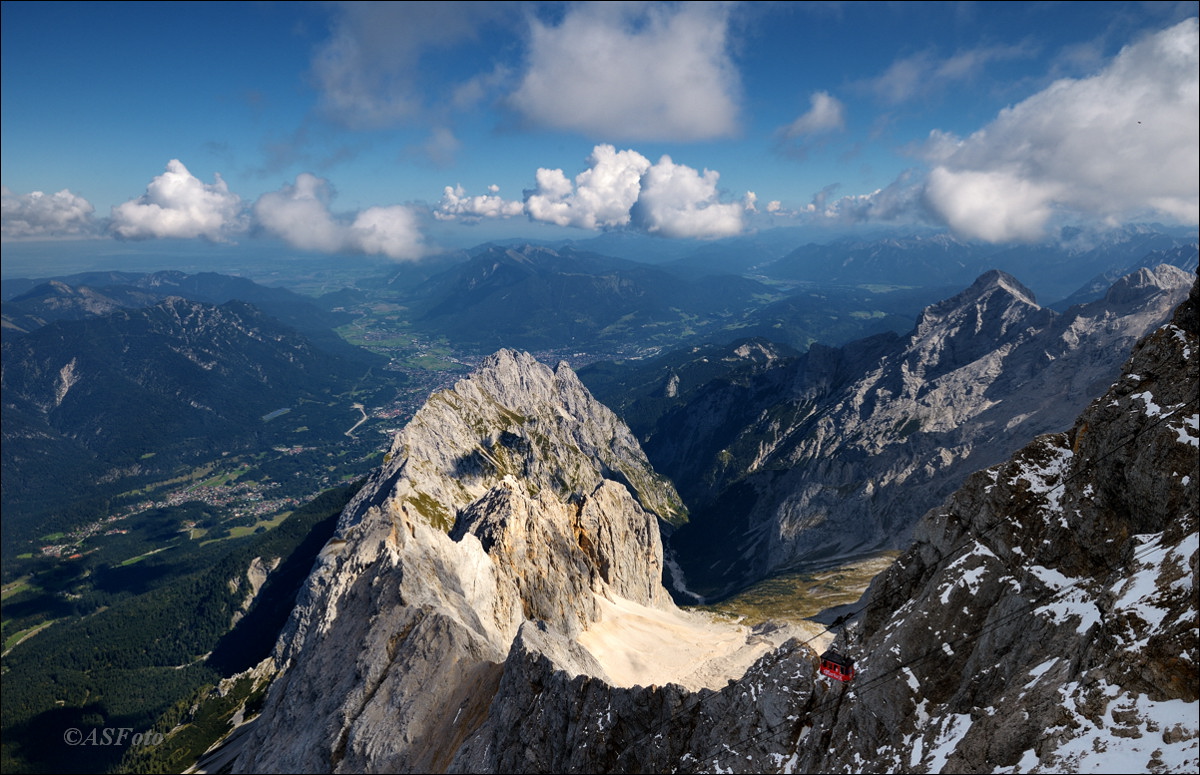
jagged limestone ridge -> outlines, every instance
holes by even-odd
[[[1195,584],[1200,556],[1197,507],[1200,490],[1197,286],[1172,321],[1141,341],[1116,384],[1084,411],[1070,432],[1039,437],[1008,461],[974,475],[944,505],[930,512],[917,530],[915,544],[872,587],[862,628],[850,645],[871,688],[858,703],[826,714],[818,723],[844,731],[848,743],[841,751],[801,751],[800,766],[811,771],[988,771],[1019,766],[1021,771],[1081,771],[1103,765],[1105,752],[1142,756],[1149,772],[1200,763],[1196,707],[1200,662],[1196,637],[1198,611]]]
[[[564,361],[552,370],[526,353],[502,350],[485,359],[471,376],[458,382],[453,389],[434,394],[395,439],[379,477],[398,484],[386,493],[439,529],[450,530],[457,512],[511,474],[535,490],[546,489],[561,497],[592,490],[605,478],[626,484],[642,506],[670,525],[686,522],[686,510],[670,482],[654,471],[632,434],[616,415],[594,399]],[[344,519],[348,524],[361,517],[361,509],[349,509]],[[387,488],[377,487],[372,489],[377,495]],[[364,504],[373,494],[365,493]]]
[[[323,550],[275,650],[281,673],[270,690],[262,718],[235,766],[246,771],[368,771],[423,772],[444,770],[456,747],[484,721],[506,656],[523,623],[535,621],[571,640],[600,618],[599,596],[624,598],[646,606],[671,606],[661,582],[663,563],[658,519],[637,501],[654,503],[667,515],[676,495],[648,489],[657,478],[626,428],[588,394],[565,364],[552,371],[525,354],[503,351],[486,360],[471,377],[432,398],[395,441],[387,461],[344,512],[334,537]],[[600,681],[608,678],[593,660],[585,665]]]
[[[1197,413],[1197,298],[1168,325],[1143,341],[1119,382],[1085,412],[1070,432],[1040,437],[1008,461],[973,476],[963,488],[922,522],[915,545],[872,588],[865,620],[846,646],[858,660],[859,678],[848,686],[816,678],[813,653],[793,641],[759,661],[743,678],[718,692],[687,693],[674,686],[619,689],[557,667],[576,658],[560,638],[527,626],[510,652],[488,720],[458,752],[450,769],[461,772],[630,772],[663,771],[780,772],[855,772],[1112,771],[1128,765],[1130,753],[1143,755],[1147,771],[1195,771],[1199,740],[1196,720],[1197,648],[1197,496],[1200,417]]]
[[[1113,285],[1106,299],[1073,308],[1061,315],[1037,306],[1033,294],[1004,272],[988,272],[961,294],[927,308],[910,334],[880,352],[867,342],[846,349],[845,357],[858,359],[836,367],[859,375],[826,394],[813,395],[807,382],[796,386],[796,400],[766,407],[759,422],[749,427],[731,448],[740,463],[725,475],[752,494],[745,534],[754,538],[740,547],[757,574],[803,561],[811,563],[843,554],[904,545],[917,518],[960,484],[969,472],[999,462],[1034,436],[1068,427],[1084,406],[1118,374],[1125,354],[1139,338],[1161,325],[1184,298],[1195,276],[1167,265],[1130,274]],[[819,364],[808,364],[819,377]]]
[[[509,654],[487,721],[457,752],[448,771],[469,773],[660,772],[738,772],[757,773],[783,770],[797,741],[812,731],[805,721],[810,708],[829,696],[825,687],[814,684],[813,651],[793,639],[757,661],[738,682],[731,681],[720,690],[689,691],[678,685],[616,688],[572,666],[587,657],[574,651],[570,642],[554,633],[527,623]]]
[[[1122,379],[1086,412],[1071,432],[1041,437],[1006,463],[981,473],[921,524],[916,544],[873,588],[862,629],[847,644],[861,666],[858,681],[850,687],[815,680],[814,654],[794,641],[761,659],[743,678],[718,691],[685,692],[674,686],[613,689],[563,631],[515,617],[514,639],[501,662],[486,619],[538,594],[483,595],[480,579],[516,584],[504,571],[508,542],[521,507],[483,507],[542,498],[569,510],[551,524],[570,524],[572,504],[512,485],[509,495],[494,490],[452,537],[401,510],[370,506],[309,589],[341,587],[339,597],[295,619],[310,630],[308,650],[272,692],[254,748],[238,767],[259,770],[543,772],[684,770],[725,771],[962,771],[1086,769],[1087,757],[1129,739],[1143,740],[1148,769],[1195,768],[1196,603],[1197,539],[1197,327],[1194,297],[1190,309],[1142,344]],[[554,550],[555,542],[536,535],[521,551]]]

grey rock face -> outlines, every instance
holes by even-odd
[[[653,472],[633,437],[612,413],[592,399],[565,364],[552,371],[525,354],[500,351],[452,390],[435,395],[396,439],[382,469],[347,508],[314,569],[276,649],[277,677],[258,725],[235,767],[249,771],[440,771],[486,717],[508,652],[523,622],[536,620],[569,642],[600,617],[599,597],[620,598],[651,607],[673,607],[661,583],[663,562],[658,519],[679,520],[683,515],[672,487]],[[603,670],[591,659],[585,672],[603,679]]]
[[[641,504],[667,523],[680,523],[687,515],[671,484],[654,472],[633,435],[611,411],[594,400],[565,362],[552,371],[527,354],[503,350],[484,360],[477,372],[450,390],[435,394],[394,441],[379,480],[396,482],[395,492],[379,485],[370,489],[378,496],[390,498],[431,524],[449,531],[456,513],[508,476],[563,495],[590,493],[604,478],[626,484]],[[351,523],[366,511],[361,507],[346,512]]]
[[[1114,770],[1142,756],[1149,771],[1194,771],[1200,760],[1200,723],[1196,722],[1198,571],[1200,292],[1195,287],[1169,324],[1141,342],[1119,379],[1067,432],[1040,436],[1006,461],[978,473],[917,526],[913,546],[871,586],[861,618],[839,646],[858,661],[859,676],[849,685],[817,678],[815,654],[796,639],[783,644],[722,689],[690,691],[678,685],[613,687],[600,663],[570,635],[596,615],[586,600],[614,587],[653,603],[660,590],[631,575],[652,573],[658,550],[640,556],[636,543],[654,535],[652,519],[622,485],[603,479],[585,498],[560,498],[543,481],[537,490],[514,477],[502,478],[457,512],[449,535],[422,518],[410,493],[433,491],[435,483],[395,479],[398,469],[432,470],[428,461],[391,459],[375,486],[352,506],[314,573],[276,653],[283,669],[237,769],[260,771],[643,772],[647,771],[1004,772]],[[444,422],[442,439],[459,434]]]
[[[1194,276],[1165,264],[1154,270],[1142,269],[1113,285],[1105,299],[1058,314],[1037,305],[1031,292],[1004,272],[988,272],[961,294],[926,309],[909,335],[896,341],[881,337],[838,350],[815,350],[796,368],[788,399],[766,397],[757,419],[724,445],[706,476],[712,487],[693,507],[694,523],[685,530],[693,543],[735,544],[739,549],[716,561],[726,581],[744,582],[789,565],[811,565],[862,552],[906,546],[916,519],[960,485],[969,472],[997,463],[1036,435],[1068,428],[1080,410],[1116,377],[1127,352],[1140,337],[1163,323],[1185,296]],[[654,456],[661,470],[675,471],[668,452],[666,461]]]
[[[781,770],[794,755],[795,744],[813,732],[807,721],[811,708],[829,699],[826,687],[814,686],[813,651],[793,639],[761,659],[740,679],[717,691],[690,692],[679,685],[615,688],[600,679],[560,667],[570,663],[565,640],[553,633],[526,623],[504,666],[504,674],[487,721],[457,754],[449,769],[455,772],[638,772],[689,771],[760,772]]]
[[[746,675],[719,691],[687,692],[676,686],[614,689],[571,664],[570,644],[552,632],[526,624],[508,657],[488,719],[456,754],[450,769],[463,772],[934,772],[1193,771],[1200,762],[1200,725],[1196,715],[1198,667],[1196,576],[1200,553],[1197,513],[1200,476],[1197,354],[1200,340],[1195,289],[1170,324],[1143,340],[1117,383],[1089,407],[1068,432],[1040,436],[1005,462],[980,472],[918,525],[913,546],[871,587],[862,617],[839,646],[857,660],[858,676],[848,685],[817,678],[814,654],[794,640],[761,659]]]
[[[1188,771],[1200,763],[1196,708],[1200,658],[1196,637],[1200,444],[1197,289],[1171,322],[1142,341],[1117,382],[1087,408],[1068,432],[1039,437],[1006,462],[975,474],[943,505],[929,512],[916,530],[914,544],[872,587],[860,629],[847,642],[861,669],[854,689],[861,701],[824,714],[816,723],[844,731],[847,743],[839,751],[802,750],[800,767],[812,771],[1073,771],[1141,768],[1150,771]]]

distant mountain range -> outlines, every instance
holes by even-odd
[[[773,297],[772,290],[754,281],[736,276],[687,280],[656,267],[567,248],[557,250],[526,245],[519,248],[490,247],[416,287],[402,297],[415,308],[414,322],[428,332],[446,336],[457,344],[486,350],[510,346],[534,349],[575,345],[593,348],[623,344],[653,342],[658,336],[679,337],[687,330],[711,333],[741,322],[749,310],[761,305],[756,299]]]
[[[1075,293],[1050,306],[1059,311],[1065,311],[1074,305],[1096,300],[1102,297],[1113,283],[1117,282],[1124,275],[1136,272],[1140,269],[1154,269],[1161,265],[1169,265],[1188,272],[1197,273],[1200,251],[1196,242],[1164,249],[1151,251],[1134,263],[1117,269],[1112,269],[1102,272],[1079,288]]]
[[[726,342],[753,335],[805,350],[814,341],[837,345],[873,333],[906,330],[919,310],[993,268],[1020,277],[1040,298],[1080,303],[1098,299],[1117,278],[1141,268],[1167,263],[1192,273],[1199,258],[1195,238],[1152,227],[1129,227],[1089,241],[1081,233],[1065,232],[1058,241],[1032,245],[1001,246],[963,241],[944,233],[836,241],[787,249],[780,235],[717,241],[650,263],[603,255],[598,249],[629,256],[645,255],[646,239],[612,235],[570,245],[490,244],[468,251],[469,257],[433,275],[404,269],[405,282],[373,287],[372,295],[388,294],[413,310],[412,323],[431,336],[444,336],[457,345],[487,352],[497,347],[610,349],[632,345],[672,347],[683,342]],[[1079,277],[1097,278],[1081,286]]]
[[[233,300],[247,301],[303,333],[327,350],[356,357],[331,330],[355,318],[346,310],[379,301],[401,305],[406,324],[426,337],[484,353],[505,346],[533,349],[570,348],[609,352],[759,336],[804,350],[814,341],[836,345],[877,332],[906,330],[919,310],[993,268],[1021,277],[1023,282],[1056,309],[1099,298],[1115,279],[1140,267],[1167,263],[1194,272],[1198,259],[1195,237],[1154,226],[1120,228],[1099,238],[1065,230],[1056,241],[1033,245],[999,246],[963,241],[944,233],[921,233],[795,245],[802,233],[784,230],[666,249],[650,238],[610,233],[587,241],[538,245],[515,241],[487,244],[363,274],[350,285],[315,298],[221,274],[93,272],[39,280],[9,278],[3,282],[3,322],[6,334],[28,331],[57,319],[72,319],[122,307],[148,306],[171,294],[216,305]]]
[[[307,336],[324,349],[352,359],[366,357],[366,352],[348,346],[331,330],[353,319],[348,313],[330,311],[329,307],[287,289],[264,286],[244,278],[209,272],[190,274],[172,270],[151,273],[93,272],[40,280],[12,279],[4,280],[2,310],[5,335],[24,333],[58,320],[76,320],[125,308],[149,307],[172,296],[218,305],[231,301],[247,302]]]
[[[1141,267],[1167,263],[1193,273],[1197,266],[1197,244],[1195,234],[1184,237],[1149,227],[1125,227],[1096,240],[1068,230],[1056,243],[1000,245],[963,241],[947,233],[868,240],[845,240],[800,246],[780,259],[757,266],[756,271],[774,279],[811,282],[872,283],[907,285],[965,285],[988,269],[999,269],[1020,278],[1041,298],[1053,302],[1073,295],[1072,304],[1094,300],[1119,277]],[[1094,280],[1081,290],[1080,278],[1099,275],[1108,279],[1101,286]]]
[[[171,296],[153,306],[113,311],[76,320],[58,320],[19,336],[5,334],[3,341],[3,496],[8,523],[68,496],[86,493],[101,484],[168,470],[180,459],[238,449],[255,440],[264,430],[263,415],[306,401],[330,402],[331,396],[362,375],[367,367],[326,352],[298,333],[246,303],[234,301],[218,306]]]
[[[571,348],[603,352],[624,349],[670,348],[684,342],[727,341],[741,337],[760,336],[801,349],[816,341],[840,343],[875,332],[905,330],[920,307],[942,297],[948,288],[924,286],[868,289],[849,284],[815,284],[784,290],[735,274],[714,275],[629,261],[577,250],[523,245],[516,247],[490,246],[415,286],[378,288],[369,292],[375,297],[392,297],[412,310],[412,324],[431,337],[445,337],[457,346],[484,351],[498,347]]]
[[[581,370],[581,378],[629,420],[656,469],[672,478],[692,513],[691,521],[670,540],[696,589],[707,594],[729,591],[787,566],[812,566],[906,543],[914,519],[956,487],[969,472],[998,461],[1034,435],[1061,428],[1118,374],[1123,355],[1137,338],[1161,324],[1184,297],[1195,276],[1166,265],[1152,271],[1143,269],[1115,283],[1104,299],[1060,313],[1038,306],[1031,291],[1003,272],[986,272],[967,290],[927,308],[908,335],[883,334],[835,348],[816,345],[798,357],[768,342],[754,341],[681,353],[623,369],[599,365]]]
[[[158,728],[200,752],[229,726],[261,710],[256,724],[233,736],[223,764],[247,771],[799,771],[1114,769],[1100,757],[1135,738],[1148,769],[1194,770],[1195,593],[1186,580],[1196,574],[1196,278],[1194,244],[1146,249],[1160,234],[1056,251],[1030,246],[1007,255],[1035,267],[1041,287],[1074,258],[1079,276],[1108,277],[1104,262],[1136,267],[1097,292],[1093,283],[1061,312],[1038,303],[1031,284],[989,267],[944,290],[992,249],[913,235],[842,248],[840,264],[819,280],[765,276],[779,245],[760,245],[739,259],[705,245],[707,259],[652,267],[570,246],[489,245],[435,264],[400,266],[315,301],[216,275],[101,273],[5,286],[2,437],[5,550],[12,529],[40,537],[73,499],[125,493],[184,464],[271,446],[287,417],[358,401],[371,356],[333,354],[312,337],[378,306],[406,342],[411,331],[467,347],[662,348],[659,358],[595,363],[577,374],[504,348],[451,389],[433,392],[347,506],[331,539],[314,528],[302,553],[273,548],[271,528],[204,574],[205,640],[147,617],[135,643],[144,680],[244,667],[312,567],[270,658],[203,697],[160,691]],[[811,623],[751,627],[680,612],[663,582],[718,596],[783,570],[809,570],[888,548],[904,553],[854,609],[859,615],[838,645],[859,661],[859,683],[841,686],[818,677],[815,643],[834,637]],[[52,719],[98,719],[118,726],[114,706],[87,703],[90,689],[29,723],[6,746],[30,746],[64,725]],[[68,659],[40,672],[29,707],[47,708],[57,674],[77,670]],[[817,271],[834,253],[796,251],[780,270]],[[228,701],[220,721],[200,733],[199,707]],[[186,586],[174,588],[174,623],[192,614]],[[726,261],[760,277],[708,275]],[[36,663],[37,640],[19,646],[25,668]],[[310,431],[305,421],[286,426],[289,444]]]

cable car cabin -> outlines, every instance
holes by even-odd
[[[855,674],[854,661],[833,650],[828,650],[820,656],[821,662],[819,672],[824,675],[837,680],[845,682],[852,680]]]

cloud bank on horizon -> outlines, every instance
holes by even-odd
[[[774,102],[768,112],[747,46],[777,19],[735,3],[578,4],[552,7],[454,3],[381,5],[351,3],[334,6],[326,37],[312,51],[306,78],[316,93],[297,138],[346,133],[367,149],[395,133],[425,132],[429,160],[450,165],[474,143],[528,144],[477,194],[460,183],[431,186],[388,203],[334,210],[334,185],[305,154],[296,154],[290,182],[240,195],[263,178],[263,167],[214,171],[206,184],[174,154],[139,195],[111,205],[105,218],[79,190],[19,193],[3,187],[0,235],[6,240],[100,237],[134,240],[178,238],[224,243],[263,235],[301,250],[413,260],[434,251],[427,234],[432,224],[472,226],[509,219],[590,231],[627,230],[669,238],[718,239],[778,224],[916,223],[947,228],[962,237],[996,243],[1044,240],[1059,223],[1084,220],[1111,225],[1138,220],[1200,224],[1200,27],[1195,16],[1137,36],[1108,58],[1093,56],[1085,73],[1042,80],[965,133],[933,123],[919,140],[906,143],[909,160],[873,190],[833,197],[847,186],[837,178],[757,204],[757,192],[778,185],[782,168],[806,169],[843,138],[869,124],[869,133],[841,155],[851,158],[889,125],[913,120],[903,106],[935,101],[937,90],[980,78],[985,69],[1033,56],[1029,40],[983,46],[939,58],[928,52],[898,56],[868,79],[828,81],[793,97],[808,104],[788,118]],[[448,173],[393,156],[369,161],[376,185],[402,187]],[[591,148],[581,171],[536,161],[552,145]],[[422,76],[439,56],[449,76],[431,85]],[[752,153],[775,157],[773,168],[738,162]],[[732,169],[746,190],[724,189],[722,173]],[[864,104],[881,110],[874,121],[865,116]],[[478,136],[479,116],[495,123]],[[523,194],[505,199],[500,183]],[[340,147],[349,170],[356,154]],[[720,164],[690,166],[708,155]],[[1069,53],[1086,60],[1078,44]]]
[[[569,180],[561,169],[538,168],[535,188],[525,191],[524,201],[507,201],[498,196],[498,186],[488,195],[466,197],[461,186],[445,187],[441,202],[433,216],[443,220],[507,217],[524,214],[534,221],[592,230],[627,228],[668,237],[707,239],[736,235],[743,231],[743,204],[721,203],[717,184],[720,174],[706,169],[702,173],[685,165],[676,164],[666,154],[655,164],[633,149],[618,151],[611,145],[597,145],[587,160],[588,168]]]

